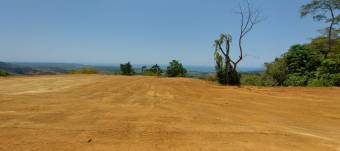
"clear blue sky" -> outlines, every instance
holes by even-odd
[[[240,18],[235,12],[240,0],[0,0],[0,61],[37,62],[63,62],[86,63],[118,63],[130,61],[135,64],[166,64],[172,59],[178,59],[186,65],[213,65],[213,41],[223,32],[231,33],[235,39],[233,51],[237,51],[236,46],[236,40],[239,32]],[[284,52],[293,44],[306,42],[311,38],[319,34],[317,30],[326,25],[314,21],[309,17],[301,19],[299,15],[299,7],[309,0],[252,0],[253,4],[262,9],[262,15],[268,19],[257,25],[247,38],[245,42],[245,53],[248,55],[240,66],[247,67],[261,67],[264,63],[272,60]]]

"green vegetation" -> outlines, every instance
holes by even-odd
[[[126,75],[130,76],[135,74],[135,72],[131,64],[130,63],[129,61],[128,63],[124,64],[120,64],[120,70],[122,75]]]
[[[319,21],[323,21],[330,25],[324,30],[324,34],[311,40],[311,43],[293,45],[289,50],[280,57],[275,59],[273,62],[265,64],[266,70],[263,74],[257,75],[242,75],[241,82],[243,84],[249,85],[272,86],[340,86],[340,36],[339,38],[340,29],[334,27],[340,23],[340,14],[338,14],[340,7],[340,0],[312,0],[311,2],[301,7],[301,16],[312,15],[314,20]]]
[[[90,67],[85,67],[87,68],[82,68],[78,70],[71,70],[67,73],[72,74],[98,74],[99,72],[98,73],[97,69]]]
[[[214,53],[216,65],[215,67],[216,73],[216,77],[218,81],[220,84],[229,85],[239,85],[240,83],[240,76],[237,71],[237,63],[243,58],[241,58],[237,61],[236,62],[231,59],[230,54],[230,44],[232,40],[232,39],[231,35],[227,34],[221,34],[219,39],[215,40],[215,45],[214,43],[215,49],[215,53]],[[225,48],[224,49],[221,47],[225,46]]]
[[[154,64],[156,65],[151,66],[151,68],[147,69],[146,66],[143,66],[142,69],[143,75],[148,76],[161,76],[163,72],[161,68],[158,64]]]
[[[91,68],[90,67],[86,68],[82,68],[78,71],[82,74],[97,74],[98,72],[95,68]]]
[[[298,44],[293,46],[285,53],[279,58],[270,63],[266,63],[266,71],[262,75],[242,76],[241,80],[243,84],[253,85],[272,86],[340,86],[340,48],[339,50],[340,43],[340,39],[338,36],[334,41],[334,46],[325,56],[325,50],[328,50],[328,42],[326,37],[322,36],[312,40],[310,43],[302,45]]]
[[[166,74],[169,77],[185,77],[187,73],[187,71],[180,62],[176,60],[171,60],[173,61],[169,63],[171,64],[167,67]]]
[[[5,71],[0,69],[0,76],[8,76],[9,74]]]

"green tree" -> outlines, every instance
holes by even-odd
[[[180,62],[176,60],[171,60],[173,61],[169,63],[171,64],[167,67],[166,74],[169,77],[185,77],[187,72],[187,71]]]
[[[120,64],[120,70],[122,75],[134,75],[135,73],[133,69],[131,64],[130,63],[129,61],[128,63],[124,64]]]
[[[266,70],[264,76],[268,76],[267,77],[263,77],[263,79],[268,79],[266,80],[274,81],[274,83],[270,82],[272,83],[272,86],[278,86],[283,85],[285,80],[287,76],[287,65],[284,59],[282,58],[276,58],[274,62],[270,63],[266,63],[265,66],[266,66]]]
[[[267,69],[265,70],[263,81],[270,81],[275,80],[274,85],[295,86],[339,86],[340,76],[340,51],[332,51],[332,53],[329,53],[328,58],[324,57],[323,52],[327,46],[328,40],[321,36],[321,37],[314,38],[311,42],[303,45],[294,45],[285,53],[282,56],[271,63],[266,64]],[[333,48],[336,48],[340,46],[339,42],[336,42]],[[335,39],[335,41],[338,41],[340,38]]]
[[[340,8],[340,0],[312,0],[311,2],[302,6],[300,12],[301,16],[303,17],[309,14],[311,14],[312,15],[314,20],[319,21],[324,21],[329,24],[328,31],[328,49],[329,50],[324,53],[325,58],[328,54],[332,49],[332,33],[334,29],[334,26],[338,24],[340,21],[340,14],[336,14]]]
[[[283,55],[283,60],[284,58],[285,62],[287,65],[288,74],[297,73],[295,74],[305,75],[313,71],[316,71],[317,67],[320,66],[320,61],[321,57],[320,55],[320,51],[315,50],[311,50],[305,45],[293,45],[288,51],[288,52]]]

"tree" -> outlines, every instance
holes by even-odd
[[[171,60],[173,61],[169,63],[171,64],[167,67],[166,74],[169,77],[185,77],[187,72],[187,71],[179,61],[175,60]]]
[[[153,76],[160,76],[163,72],[161,68],[158,64],[156,64],[151,67],[152,68],[146,69],[146,66],[145,69],[144,68],[143,72],[144,75]]]
[[[149,70],[159,76],[159,74],[160,76],[163,72],[159,65],[157,64],[156,64],[152,66]]]
[[[327,57],[328,53],[332,51],[332,35],[334,28],[334,26],[338,24],[340,21],[340,14],[335,14],[340,8],[340,0],[312,0],[311,2],[302,6],[300,12],[301,16],[303,17],[310,14],[313,15],[313,19],[317,21],[325,21],[325,22],[330,24],[327,30],[328,30],[328,51],[324,53],[324,56]]]
[[[311,72],[316,70],[319,65],[320,67],[320,51],[315,50],[311,50],[305,45],[293,45],[283,56],[283,60],[284,58],[286,65],[287,63],[287,70],[288,74],[290,74],[294,73],[302,75],[306,75]]]
[[[232,39],[232,36],[229,34],[221,34],[219,38],[214,42],[215,50],[216,72],[219,83],[227,85],[236,85],[240,84],[240,77],[237,71],[237,67],[239,63],[243,60],[244,56],[243,41],[246,36],[253,28],[257,24],[261,21],[260,14],[258,10],[253,8],[247,0],[245,7],[240,5],[238,14],[239,13],[241,17],[240,33],[238,40],[239,55],[238,59],[234,61],[231,57],[230,51]]]
[[[130,63],[129,61],[128,63],[124,64],[120,64],[120,68],[122,76],[123,75],[131,75],[135,74],[135,73],[133,69],[131,64]]]
[[[321,36],[315,38],[309,43],[301,45],[301,44],[291,46],[290,49],[279,58],[277,58],[274,62],[265,64],[267,68],[263,76],[264,84],[266,80],[267,81],[273,81],[275,82],[269,85],[298,86],[340,86],[340,50],[331,52],[326,59],[323,54],[327,47],[328,42],[327,38]],[[333,48],[339,48],[340,44],[340,38],[336,38],[334,44],[335,44]]]
[[[282,58],[276,58],[274,62],[265,64],[266,68],[263,79],[272,79],[273,83],[273,86],[276,86],[283,85],[285,80],[287,76],[287,66],[285,60]]]

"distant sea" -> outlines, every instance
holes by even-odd
[[[39,62],[11,62],[13,63],[25,66],[34,67],[54,67],[66,69],[74,69],[88,66],[99,67],[109,67],[119,69],[119,64],[96,63],[57,63]],[[190,72],[197,72],[208,73],[215,72],[215,67],[211,66],[197,65],[184,65],[185,68]],[[240,72],[259,72],[264,71],[264,68],[250,67],[242,67],[238,68],[239,73]],[[143,64],[132,64],[134,68],[140,69],[142,66],[146,66],[149,67],[153,65]],[[166,69],[167,65],[161,65],[159,66],[163,69]]]

